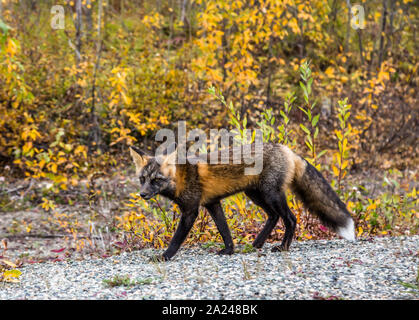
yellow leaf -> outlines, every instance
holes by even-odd
[[[375,202],[373,203],[371,203],[367,208],[367,210],[374,210],[378,207],[377,206]]]
[[[335,176],[339,176],[339,170],[336,166],[332,166],[333,174],[334,172]]]
[[[333,75],[334,71],[333,66],[332,68],[331,66],[327,68],[325,72],[328,76],[329,76]]]
[[[416,187],[414,187],[411,193],[408,194],[408,196],[412,198],[416,198],[417,196],[417,194]]]
[[[49,167],[50,169],[53,173],[57,173],[57,164],[55,163],[51,163]]]
[[[343,170],[347,168],[345,167],[347,167],[349,162],[347,161],[349,160],[345,160],[342,164],[341,170],[342,169]]]
[[[14,269],[13,270],[9,270],[4,272],[3,275],[4,281],[16,282],[12,280],[14,279],[17,280],[22,273],[18,270]]]

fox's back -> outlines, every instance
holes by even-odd
[[[216,153],[208,153],[204,159],[195,159],[196,164],[177,165],[177,179],[176,183],[179,191],[183,190],[188,182],[195,181],[195,187],[199,187],[201,198],[200,203],[204,204],[248,189],[259,188],[261,184],[277,183],[279,181],[287,187],[291,182],[296,169],[296,155],[285,146],[277,144],[264,144],[263,148],[260,154],[253,146],[240,153],[235,153],[233,149],[216,151]],[[260,170],[254,174],[250,174],[246,170],[255,166],[256,160],[262,160]]]

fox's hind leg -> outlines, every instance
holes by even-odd
[[[265,225],[254,241],[252,245],[256,248],[261,248],[279,220],[280,214],[275,208],[273,200],[264,196],[262,192],[258,190],[247,190],[245,193],[255,204],[259,206],[265,211],[268,216],[268,220],[266,221]]]
[[[282,218],[285,228],[285,232],[283,240],[280,246],[273,247],[272,251],[288,251],[295,232],[296,224],[296,219],[287,205],[285,193],[269,192],[262,192],[258,190],[250,190],[245,193],[255,204],[261,207],[268,214],[268,219],[264,227],[253,243],[254,248],[261,248],[268,237],[276,225],[280,217]]]
[[[234,246],[229,228],[220,202],[218,200],[217,202],[209,204],[205,206],[209,212],[215,223],[223,239],[225,246],[226,247],[218,252],[220,254],[234,254]]]
[[[292,212],[287,205],[286,198],[285,194],[282,194],[280,202],[278,205],[279,209],[281,212],[281,217],[283,220],[285,227],[285,233],[281,245],[273,247],[272,250],[273,252],[278,251],[288,251],[293,239],[296,227],[296,218]]]

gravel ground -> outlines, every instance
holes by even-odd
[[[23,266],[20,284],[0,284],[0,299],[235,299],[314,299],[318,298],[341,299],[419,299],[418,290],[408,288],[399,282],[415,284],[418,270],[419,235],[410,237],[376,238],[366,241],[349,242],[344,240],[326,240],[294,242],[290,252],[270,253],[271,244],[267,244],[261,251],[249,253],[237,253],[231,256],[218,256],[210,249],[183,247],[171,261],[159,263],[151,262],[150,257],[162,251],[148,249],[103,259],[34,264]],[[133,285],[108,288],[102,280],[110,279],[116,276],[129,276]]]

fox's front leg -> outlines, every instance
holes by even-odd
[[[199,206],[192,209],[188,209],[182,210],[182,214],[176,231],[169,245],[167,250],[163,254],[163,259],[167,261],[174,256],[187,236],[191,229],[198,215]]]

